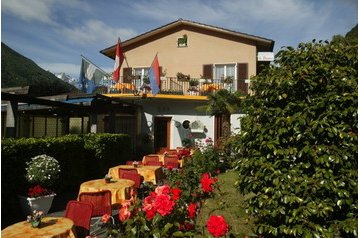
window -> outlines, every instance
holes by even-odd
[[[227,76],[231,76],[234,78],[235,78],[235,74],[236,70],[235,71],[236,65],[237,64],[216,64],[214,67],[214,80],[220,82],[222,82]]]
[[[136,76],[133,81],[133,84],[135,84],[137,88],[137,89],[143,86],[143,80],[144,76],[148,76],[149,72],[149,68],[148,67],[142,68],[134,68],[133,71],[133,75]]]

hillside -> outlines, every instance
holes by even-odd
[[[80,91],[74,87],[74,86],[65,82],[58,78],[53,74],[39,67],[36,63],[13,50],[3,43],[1,43],[1,59],[2,63],[1,68],[1,88],[15,87],[24,86],[30,86],[29,95],[34,96],[47,96],[59,94],[70,93],[75,93]]]

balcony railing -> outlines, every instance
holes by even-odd
[[[161,77],[161,81],[160,90],[159,94],[184,95],[191,95],[204,96],[214,91],[221,89],[226,89],[232,92],[234,91],[233,83],[228,82],[224,82],[220,79],[198,79],[182,80],[175,77]],[[123,78],[119,78],[118,84],[112,80],[102,81],[97,89],[97,93],[110,94],[132,94],[138,95],[144,93],[151,93],[150,84],[145,84],[142,79],[132,79],[130,83],[123,83]]]

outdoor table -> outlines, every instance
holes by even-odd
[[[121,179],[115,178],[117,179],[112,179],[110,183],[106,183],[104,179],[100,179],[87,181],[81,184],[79,194],[82,192],[95,192],[100,191],[107,190],[111,191],[112,196],[111,197],[112,205],[116,205],[121,204],[124,200],[128,200],[131,196],[130,197],[131,188],[134,187],[135,183],[134,181],[125,179]]]
[[[61,217],[43,217],[39,228],[33,228],[30,223],[26,221],[22,221],[12,225],[8,227],[1,231],[1,237],[6,238],[25,238],[23,237],[32,238],[44,237],[49,238],[76,238],[74,224],[72,220],[67,218]]]
[[[113,167],[109,169],[108,174],[114,178],[119,178],[118,170],[119,168],[128,169],[137,169],[138,173],[142,176],[145,182],[149,182],[155,184],[164,177],[163,171],[161,166],[151,166],[137,165],[139,166],[135,167],[132,165],[118,165],[120,166]]]

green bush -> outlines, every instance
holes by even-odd
[[[242,122],[242,130],[236,145],[238,156],[237,164],[240,190],[245,194],[252,193],[256,194],[248,201],[247,211],[258,219],[256,232],[267,237],[356,237],[358,232],[358,200],[357,123],[358,93],[357,89],[358,69],[358,47],[313,41],[312,43],[301,43],[296,50],[289,47],[277,53],[275,65],[253,79],[255,95],[246,97],[245,108],[248,115]]]

